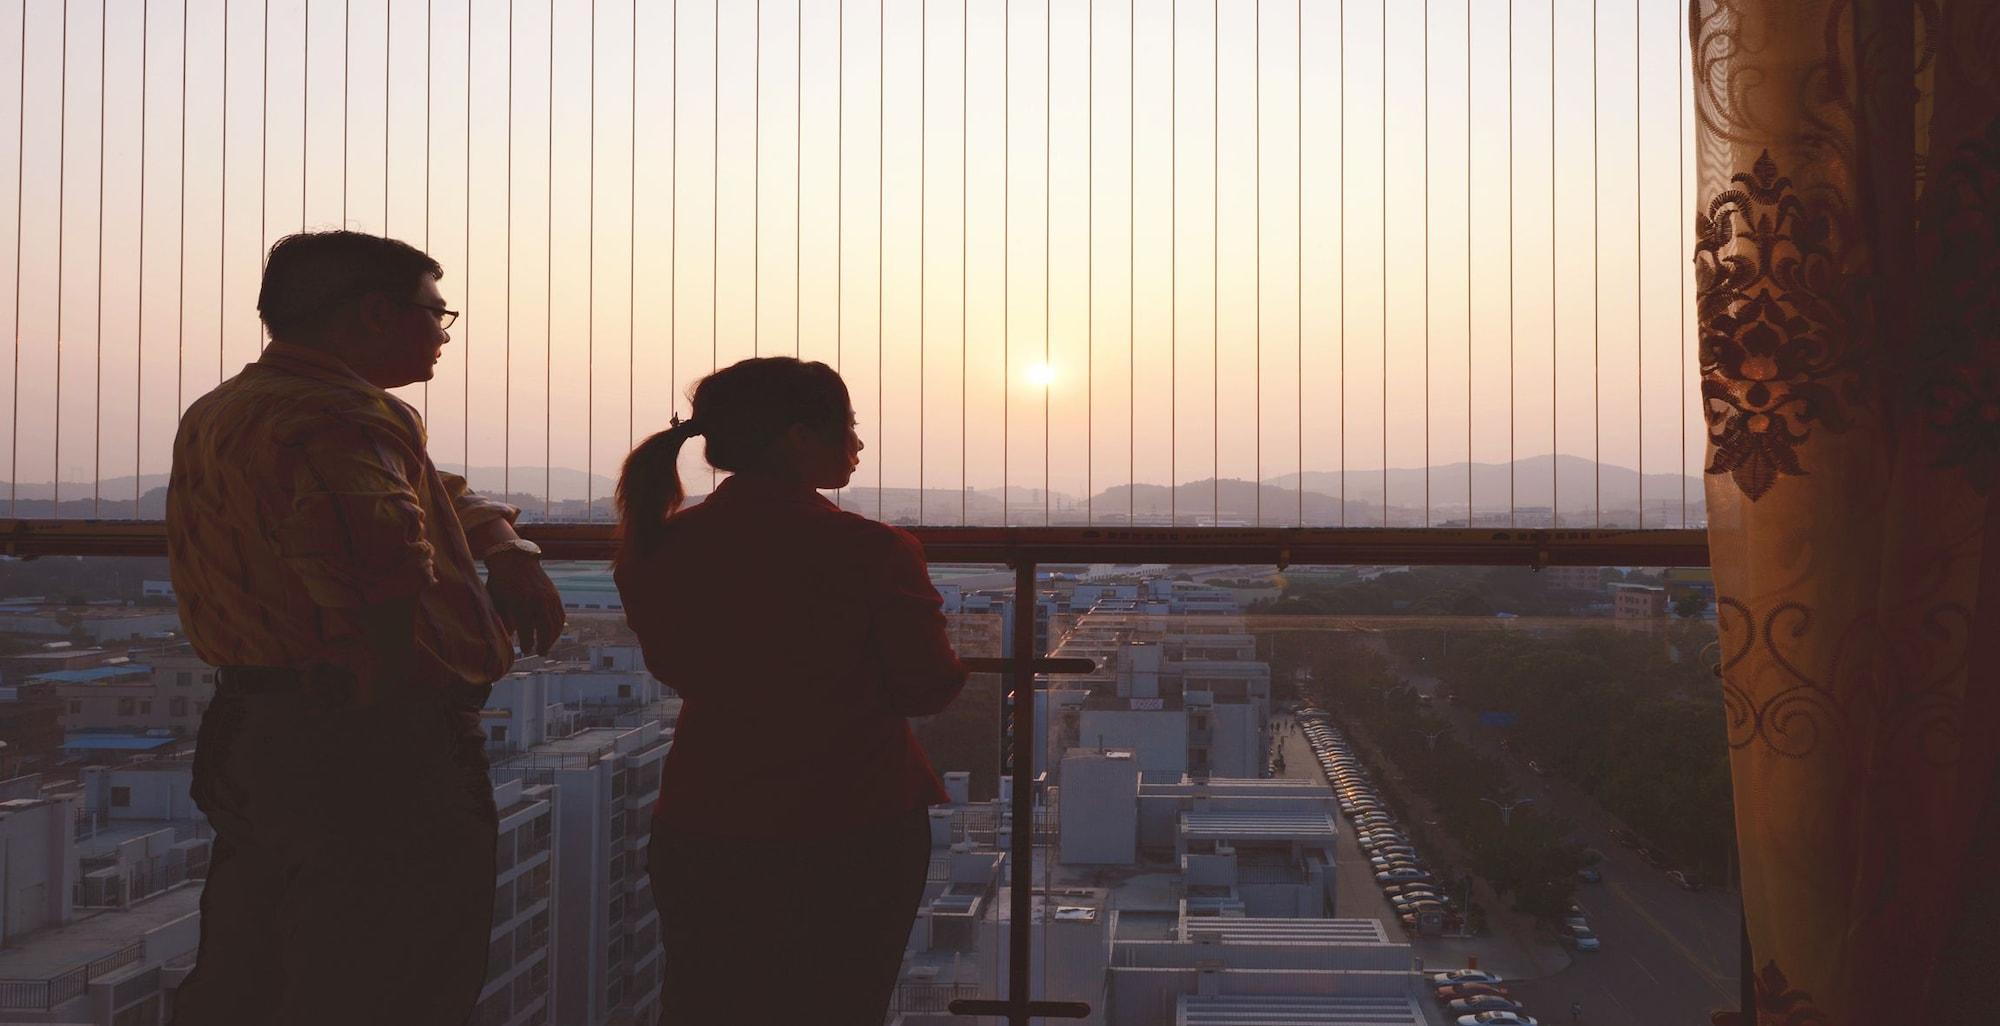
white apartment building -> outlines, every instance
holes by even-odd
[[[499,816],[496,887],[485,988],[469,1026],[546,1026],[557,1022],[552,1009],[552,981],[557,977],[552,949],[556,862],[553,839],[557,797],[554,787],[511,779],[495,785],[494,797]]]
[[[1184,775],[1247,778],[1259,776],[1268,745],[1270,692],[1269,665],[1255,658],[1255,639],[1246,634],[1162,633],[1123,617],[1092,614],[1082,618],[1054,654],[1092,658],[1100,668],[1091,675],[1056,678],[1046,693],[1050,719],[1042,744],[1049,765],[1058,765],[1066,751],[1080,746],[1132,750],[1145,779],[1173,781]]]
[[[644,667],[637,645],[590,646],[583,662],[549,663],[531,669],[517,670],[495,682],[481,717],[491,753],[526,751],[544,742],[567,737],[586,726],[610,724],[634,725],[644,719],[655,717],[667,691]]]
[[[553,949],[560,953],[560,971],[555,974],[551,1021],[566,1026],[603,1026],[625,1022],[648,1022],[657,1015],[661,956],[657,915],[646,870],[652,808],[659,796],[660,764],[672,740],[656,720],[638,726],[589,728],[541,742],[514,754],[495,754],[494,779],[550,787],[554,790]]]

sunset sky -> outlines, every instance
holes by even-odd
[[[438,463],[614,471],[631,438],[656,430],[699,374],[748,355],[796,354],[837,364],[850,384],[867,449],[856,485],[1050,488],[1077,495],[1125,484],[1383,466],[1425,467],[1559,451],[1652,472],[1699,471],[1703,435],[1694,396],[1688,265],[1694,158],[1679,7],[1670,0],[1403,1],[809,0],[654,2],[485,0],[188,0],[30,0],[1,7],[0,194],[9,269],[0,298],[18,327],[18,360],[0,357],[14,480],[80,482],[164,471],[178,409],[255,356],[262,336],[253,305],[263,249],[287,231],[344,225],[424,245],[446,266],[446,300],[465,312],[432,385],[405,390],[426,415]],[[1463,504],[1463,480],[1439,479],[1437,505]]]

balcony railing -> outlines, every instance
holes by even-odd
[[[0,979],[0,1008],[15,1010],[51,1010],[85,993],[90,982],[140,961],[144,955],[144,943],[133,942],[107,955],[43,980]]]

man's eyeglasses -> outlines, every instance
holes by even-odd
[[[455,322],[460,315],[458,311],[451,310],[440,306],[432,306],[405,300],[406,305],[430,312],[435,316],[441,329],[449,329]]]

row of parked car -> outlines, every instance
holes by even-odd
[[[1538,1021],[1520,1008],[1509,996],[1502,977],[1489,971],[1474,969],[1461,969],[1431,974],[1429,980],[1437,1000],[1455,1014],[1457,1026],[1539,1026]]]
[[[1405,927],[1414,934],[1425,930],[1454,929],[1462,925],[1462,911],[1443,890],[1375,788],[1367,770],[1339,730],[1321,717],[1301,718],[1301,726],[1334,789],[1339,809],[1352,822],[1358,842],[1369,857],[1374,877]]]
[[[1359,843],[1370,858],[1375,877],[1406,929],[1414,933],[1431,923],[1451,930],[1463,925],[1462,912],[1442,888],[1372,784],[1369,772],[1340,730],[1322,716],[1301,716],[1301,725],[1332,785],[1341,811],[1353,824]],[[1499,975],[1480,970],[1457,970],[1431,976],[1435,996],[1460,1026],[1539,1026],[1509,995]]]

